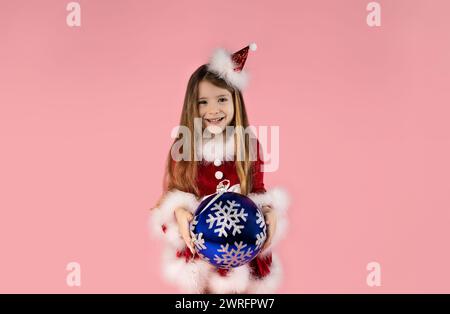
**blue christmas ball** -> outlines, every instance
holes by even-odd
[[[259,254],[267,236],[267,230],[263,214],[254,202],[249,198],[241,194],[233,192],[215,193],[202,201],[196,211],[193,219],[190,225],[190,231],[195,249],[200,257],[218,268],[228,269],[246,264]]]

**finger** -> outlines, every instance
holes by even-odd
[[[193,256],[194,254],[195,256],[195,250],[192,243],[191,242],[189,248]]]
[[[190,234],[190,223],[193,219],[194,217],[192,213],[188,213],[187,216],[187,221],[188,219],[187,226],[187,235],[188,241],[187,245],[193,255],[195,255],[195,251],[193,247],[193,240]]]
[[[269,232],[272,237],[275,234],[277,226],[277,220],[275,219],[271,219],[270,222],[268,229]]]
[[[190,239],[190,240],[186,242],[187,247],[188,247],[192,254],[193,256],[195,253],[195,249],[194,251],[192,239]]]
[[[187,239],[185,239],[186,246],[188,247],[192,254],[193,255],[195,255],[195,251],[191,242],[192,241],[190,241]]]
[[[187,246],[190,250],[193,255],[195,254],[195,251],[193,247],[193,240],[190,234],[189,228],[189,224],[186,225],[188,225],[186,229],[185,230],[183,237]]]
[[[264,244],[261,250],[263,252],[269,248],[271,244],[271,241],[267,240]]]
[[[267,241],[265,242],[264,243],[261,249],[261,252],[265,251],[265,250],[267,246]]]
[[[267,237],[262,249],[263,251],[267,249],[270,245],[272,240],[273,231],[273,227],[272,226],[268,226],[270,227],[267,230]]]
[[[265,219],[266,225],[270,225],[274,223],[274,221],[273,216],[269,213],[265,215]]]
[[[191,238],[189,230],[189,225],[186,221],[184,228],[183,227],[181,231],[182,233],[182,237],[185,242],[187,246],[189,246],[191,241]]]
[[[263,250],[267,249],[270,245],[272,241],[272,237],[270,233],[269,233],[263,246]]]
[[[186,246],[190,248],[190,240],[184,233],[183,236],[182,235],[184,241],[186,245]]]

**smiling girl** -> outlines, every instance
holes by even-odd
[[[223,49],[217,49],[208,63],[201,66],[191,75],[188,83],[181,115],[180,124],[192,134],[187,141],[179,133],[173,144],[167,162],[164,188],[164,192],[159,202],[151,212],[151,220],[154,231],[166,240],[167,244],[163,256],[163,273],[165,278],[179,286],[184,292],[193,293],[273,293],[281,281],[281,268],[279,260],[272,252],[273,247],[285,232],[287,225],[285,214],[287,207],[287,195],[280,189],[265,190],[263,178],[263,160],[259,143],[248,130],[249,123],[241,90],[246,86],[247,74],[242,70],[249,50],[256,50],[256,45],[252,44],[231,55]],[[260,254],[249,263],[229,270],[218,269],[201,259],[193,248],[188,225],[203,197],[216,193],[217,186],[224,180],[228,180],[230,186],[229,190],[246,195],[254,201],[264,214],[268,230],[267,239]],[[178,148],[177,143],[182,139],[188,144],[180,147],[185,159],[174,158],[174,153]],[[195,127],[195,121],[201,121],[200,133]]]

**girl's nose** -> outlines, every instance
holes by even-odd
[[[211,102],[208,109],[209,109],[208,111],[212,113],[218,113],[220,111],[219,108],[219,104],[216,102]]]

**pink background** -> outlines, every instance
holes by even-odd
[[[66,26],[66,1],[0,0],[0,292],[123,293],[169,293],[177,290],[160,280],[160,241],[150,237],[147,227],[147,211],[160,195],[164,163],[171,142],[170,131],[178,122],[187,81],[191,73],[206,60],[218,45],[234,51],[255,40],[259,50],[249,56],[246,66],[253,78],[245,95],[251,125],[280,125],[280,169],[266,175],[266,186],[285,186],[294,198],[289,214],[291,225],[289,236],[278,249],[286,275],[279,293],[382,293],[450,292],[450,254],[448,249],[450,214],[450,170],[449,81],[450,77],[449,2],[445,0],[423,1],[377,1],[382,5],[381,28],[366,25],[366,0],[344,1],[193,1],[81,1],[82,24],[79,29]],[[73,260],[81,264],[81,287],[67,287],[65,266]],[[381,264],[382,287],[368,287],[366,265],[373,260]]]

